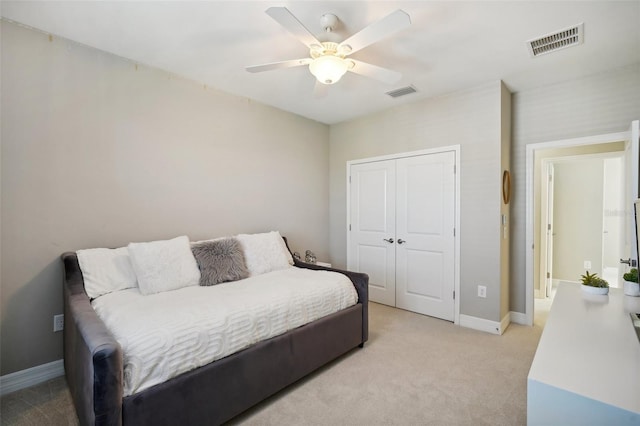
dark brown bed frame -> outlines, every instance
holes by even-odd
[[[83,278],[75,252],[62,254],[64,265],[64,362],[66,378],[80,423],[86,425],[214,425],[226,422],[249,408],[354,348],[363,346],[368,338],[368,275],[313,265],[295,261],[295,267],[341,272],[349,277],[358,293],[358,304],[252,346],[239,352],[183,374],[131,396],[123,397],[123,358],[121,348],[94,311],[84,288]]]

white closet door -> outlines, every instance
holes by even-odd
[[[396,255],[396,307],[452,321],[454,320],[454,288],[455,252],[454,248],[455,204],[455,152],[444,152],[433,154],[406,158],[397,160],[397,201],[396,234],[397,238]]]
[[[367,273],[369,277],[369,297],[372,301],[395,306],[395,187],[396,183],[395,172],[395,160],[354,165],[350,167],[351,184],[350,191],[350,221],[351,227],[348,261],[348,269]]]

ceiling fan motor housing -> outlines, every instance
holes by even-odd
[[[337,43],[329,42],[323,42],[319,45],[315,44],[311,46],[310,51],[310,56],[315,59],[321,56],[330,55],[336,56],[344,58],[345,54],[339,53],[339,46]]]

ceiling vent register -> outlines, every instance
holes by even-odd
[[[393,98],[404,96],[410,94],[415,93],[418,91],[412,86],[407,86],[402,88],[401,88],[387,92],[385,93],[388,95]]]
[[[583,43],[584,39],[584,23],[579,24],[544,36],[527,42],[528,49],[531,56],[535,57],[569,47],[575,46]]]

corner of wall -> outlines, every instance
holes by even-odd
[[[493,321],[482,318],[461,314],[459,324],[460,326],[468,328],[493,334],[501,335],[503,332],[503,321]]]
[[[511,93],[505,84],[501,80],[500,85],[500,139],[501,171],[503,198],[505,194],[510,198],[513,191],[512,185],[511,154],[511,133],[512,128]],[[501,212],[500,275],[500,317],[505,318],[509,315],[510,289],[510,224],[511,220],[510,209],[510,199],[508,204],[501,200]],[[504,172],[509,172],[509,178],[505,181]]]

